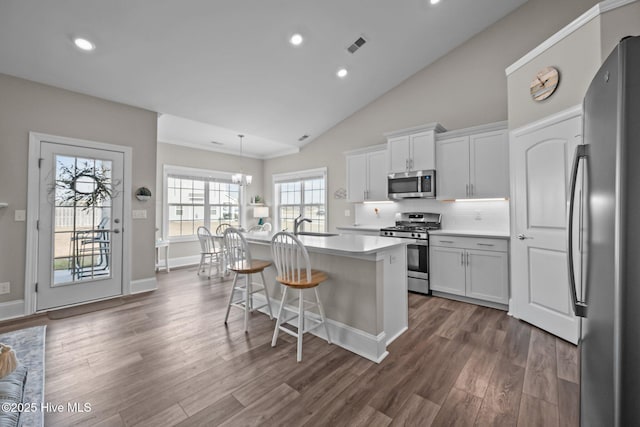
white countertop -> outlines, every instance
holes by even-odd
[[[510,232],[490,231],[466,230],[459,230],[445,229],[443,230],[439,230],[429,231],[429,235],[445,235],[454,236],[477,237],[492,238],[509,239],[510,237]]]
[[[372,225],[356,224],[358,225],[343,226],[339,226],[335,228],[338,230],[352,230],[371,231],[379,231],[380,229],[385,227],[386,226],[376,225]]]
[[[297,236],[310,252],[317,252],[333,254],[358,255],[364,255],[376,253],[394,247],[408,244],[407,239],[402,239],[378,236],[373,236],[350,234],[344,234],[335,236]],[[270,244],[273,233],[252,233],[245,235],[246,240],[251,243]]]

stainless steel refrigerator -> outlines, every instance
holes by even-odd
[[[623,426],[640,425],[640,37],[629,37],[622,40],[605,61],[589,87],[584,100],[584,145],[579,146],[574,155],[569,208],[568,235],[569,273],[575,312],[582,317],[580,349],[580,422],[582,426]]]

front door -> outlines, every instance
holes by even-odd
[[[75,146],[49,142],[41,142],[40,147],[38,226],[38,283],[36,307],[38,311],[86,302],[122,294],[123,239],[122,235],[123,203],[124,153],[120,152]]]
[[[510,149],[511,163],[511,176],[514,183],[512,198],[515,211],[511,251],[511,263],[513,303],[512,311],[515,316],[570,342],[577,343],[579,335],[579,319],[573,314],[567,271],[567,253],[566,230],[569,175],[573,153],[577,144],[581,142],[581,116],[578,110],[538,127],[514,131]]]

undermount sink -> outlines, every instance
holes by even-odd
[[[299,232],[295,235],[304,236],[317,236],[324,237],[336,236],[340,235],[336,233],[314,232],[308,232],[300,231],[302,232]]]

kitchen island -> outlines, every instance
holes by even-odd
[[[317,288],[324,307],[332,343],[340,346],[375,362],[380,362],[388,355],[386,347],[408,328],[408,310],[406,240],[375,236],[347,235],[330,236],[298,236],[309,252],[312,268],[325,271],[330,278]],[[271,259],[270,244],[273,233],[249,233],[245,236],[250,245],[253,259]],[[273,313],[277,312],[281,296],[280,286],[275,280],[276,270],[272,267],[265,270],[265,277],[272,304]],[[324,328],[317,328],[312,333],[324,338]],[[264,297],[256,293],[256,299]],[[259,280],[259,276],[255,276],[253,280]]]

